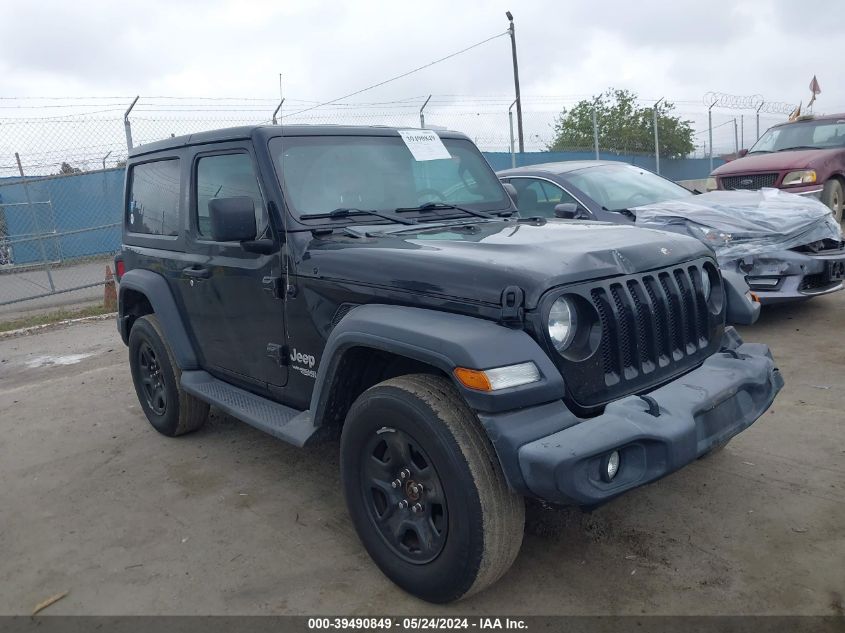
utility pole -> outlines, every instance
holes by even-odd
[[[519,152],[524,153],[524,146],[523,123],[518,69],[517,52],[515,38],[515,28],[512,15],[510,11],[506,11],[506,16],[509,21],[509,31],[512,47],[513,70],[515,90],[518,134]]]
[[[658,108],[659,104],[663,101],[664,97],[660,97],[662,98],[656,102],[653,108],[654,126],[654,140],[655,150],[656,172],[659,176],[660,172],[659,144],[658,131]]]
[[[756,140],[759,140],[760,136],[760,111],[763,106],[765,102],[761,102],[757,109],[756,114]]]

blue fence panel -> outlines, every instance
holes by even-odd
[[[121,168],[79,174],[25,179],[5,179],[0,182],[0,204],[5,220],[6,238],[11,245],[12,263],[16,265],[36,263],[43,261],[63,261],[110,253],[118,249],[120,244],[124,178],[125,170]]]

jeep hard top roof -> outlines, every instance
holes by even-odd
[[[129,159],[151,153],[175,149],[187,146],[209,143],[250,139],[257,136],[260,140],[267,140],[272,137],[283,136],[399,136],[398,130],[415,129],[411,126],[403,127],[327,125],[251,125],[219,129],[172,137],[134,147],[129,153]],[[439,129],[427,129],[427,131],[435,131],[441,138],[468,139],[466,135],[459,132]]]

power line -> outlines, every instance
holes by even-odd
[[[313,106],[284,116],[293,116],[326,105],[332,104],[384,85],[402,78],[406,77],[419,71],[469,51],[497,38],[509,34],[509,31],[504,31],[461,50],[401,74],[346,95]]]

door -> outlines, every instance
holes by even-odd
[[[278,252],[268,255],[246,252],[239,243],[214,242],[210,230],[209,202],[215,198],[248,196],[253,200],[256,216],[257,236],[268,235],[271,230],[265,198],[261,190],[253,157],[248,147],[226,144],[215,151],[196,154],[192,162],[188,256],[179,285],[188,316],[189,326],[205,369],[231,379],[260,387],[283,386],[288,378],[283,344],[285,340],[283,300],[275,290],[281,277],[281,258]]]
[[[517,189],[519,213],[523,217],[536,217],[551,218],[555,217],[554,209],[556,205],[563,203],[573,203],[580,205],[576,199],[557,185],[543,179],[527,177],[511,178],[509,182]]]

